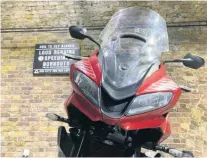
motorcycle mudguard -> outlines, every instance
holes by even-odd
[[[76,149],[75,145],[72,140],[70,134],[66,132],[66,130],[64,126],[60,126],[58,129],[58,140],[57,138],[59,149],[62,155],[60,156],[63,157],[72,157],[75,149]]]

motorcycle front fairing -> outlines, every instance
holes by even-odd
[[[73,91],[70,98],[66,101],[65,105],[66,109],[71,105],[75,106],[83,113],[93,121],[102,121],[109,125],[116,125],[120,126],[125,130],[132,130],[152,128],[160,128],[163,134],[169,135],[170,129],[168,118],[168,112],[176,103],[180,95],[180,89],[167,75],[165,71],[164,65],[160,64],[160,57],[162,52],[169,51],[168,38],[166,24],[163,18],[155,12],[148,9],[132,7],[132,8],[124,9],[116,13],[111,19],[100,35],[101,45],[100,50],[93,53],[87,58],[72,64],[70,74],[73,87]],[[138,113],[128,114],[128,112],[132,104],[137,97],[141,97],[152,93],[154,108],[147,104],[141,105],[139,100],[137,107],[144,110]],[[145,101],[148,97],[144,97]],[[150,98],[146,101],[150,102]],[[147,111],[145,107],[149,107]],[[160,100],[163,104],[159,103]]]

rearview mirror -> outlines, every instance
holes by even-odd
[[[86,38],[87,36],[86,35],[87,31],[86,28],[83,28],[79,26],[71,26],[70,25],[69,30],[71,37],[78,39],[81,39],[82,40]]]
[[[183,65],[185,65],[185,66],[190,68],[197,69],[204,65],[205,64],[205,60],[202,58],[198,56],[194,55],[190,53],[187,54],[187,56],[186,54],[182,60],[183,61]]]
[[[100,47],[100,44],[96,41],[90,36],[86,34],[87,32],[86,28],[85,28],[78,26],[71,26],[70,25],[69,30],[71,37],[82,40],[86,38],[87,38],[96,44]]]

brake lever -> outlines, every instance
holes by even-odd
[[[192,92],[192,88],[182,85],[179,85],[179,87],[180,87],[182,91],[187,92]]]

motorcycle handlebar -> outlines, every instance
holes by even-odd
[[[169,154],[175,157],[194,157],[193,153],[188,151],[182,151],[175,149],[169,149]]]
[[[182,91],[187,92],[192,92],[192,88],[182,85],[179,85],[179,87],[180,87]]]
[[[172,148],[165,147],[161,146],[156,146],[155,149],[161,151],[162,151],[171,155],[175,157],[194,157],[193,153],[189,151],[182,151]]]

